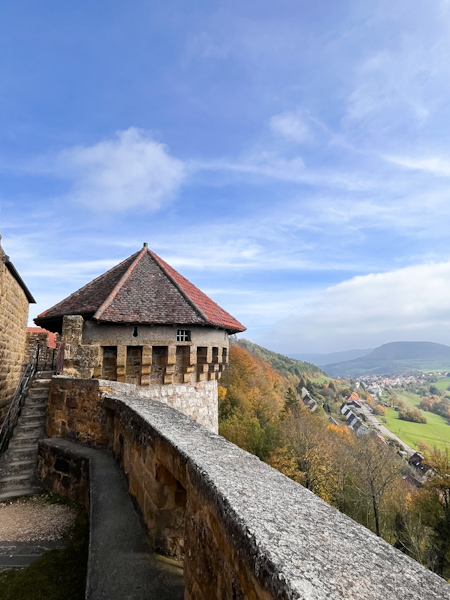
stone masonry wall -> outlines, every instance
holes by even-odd
[[[0,422],[2,421],[8,405],[18,385],[21,376],[24,357],[26,332],[29,303],[23,290],[2,260],[4,254],[0,246]]]
[[[134,498],[159,552],[179,559],[183,557],[187,600],[301,600],[385,600],[390,597],[400,600],[450,600],[450,586],[443,580],[330,506],[306,489],[237,447],[163,404],[140,398],[105,397],[104,406],[114,415],[113,450],[128,479],[130,492]]]
[[[89,507],[89,500],[90,496],[89,487],[90,479],[89,460],[78,453],[71,452],[70,449],[59,447],[53,443],[50,447],[46,441],[40,441],[38,451],[37,470],[43,487],[48,490],[68,498],[74,502],[83,505],[87,510]]]
[[[156,400],[175,408],[214,432],[218,432],[218,412],[217,381],[200,382],[194,385],[156,385],[146,388],[140,386],[103,380],[74,378],[62,376],[56,376],[52,378],[47,411],[47,433],[49,437],[66,437],[92,445],[104,446],[108,444],[111,434],[111,420],[100,400],[105,394],[138,397],[149,400]]]

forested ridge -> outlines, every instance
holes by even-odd
[[[243,338],[231,339],[231,343],[236,344],[245,349],[252,354],[266,361],[274,368],[282,374],[289,373],[299,376],[306,374],[312,376],[321,374],[325,374],[321,369],[314,364],[287,357],[283,355],[266,349]]]
[[[244,449],[256,455],[289,477],[305,486],[330,504],[370,529],[407,554],[447,579],[450,578],[450,480],[450,452],[427,447],[422,449],[434,475],[419,489],[410,483],[412,472],[406,461],[397,454],[397,448],[386,443],[374,434],[359,437],[340,420],[339,406],[351,392],[348,382],[331,380],[319,383],[310,378],[306,371],[297,374],[285,369],[281,372],[261,357],[263,352],[253,353],[249,342],[245,347],[240,343],[231,345],[229,367],[219,385],[219,406],[220,434]],[[313,414],[303,404],[300,393],[305,386],[320,405]],[[372,397],[366,395],[368,401],[372,403]]]

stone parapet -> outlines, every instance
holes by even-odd
[[[113,450],[124,470],[129,482],[129,488],[160,551],[178,558],[184,555],[186,600],[266,600],[270,599],[359,600],[424,600],[450,600],[450,587],[446,582],[330,506],[312,493],[246,452],[162,403],[142,398],[106,396],[102,403],[114,418]]]
[[[47,439],[39,442],[37,465],[37,472],[43,487],[48,490],[68,498],[74,502],[82,505],[89,510],[89,501],[90,497],[89,486],[90,481],[89,464],[88,458],[66,446],[56,442],[50,443]]]
[[[56,376],[52,378],[47,411],[47,434],[51,437],[67,437],[90,445],[107,446],[111,438],[110,421],[100,399],[107,394],[119,394],[123,396],[138,397],[148,400],[156,400],[176,409],[203,425],[211,431],[218,432],[218,424],[217,381],[212,381],[194,384],[175,384],[167,385],[157,384],[147,387],[104,380],[74,378],[65,376]]]

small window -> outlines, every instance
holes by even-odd
[[[177,341],[180,342],[190,342],[191,340],[191,331],[189,330],[177,330]]]

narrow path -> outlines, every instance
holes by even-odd
[[[182,569],[157,559],[149,542],[147,532],[134,508],[128,490],[128,484],[121,470],[115,461],[110,451],[90,448],[66,439],[53,438],[42,440],[41,444],[53,449],[63,461],[65,452],[89,458],[90,500],[90,537],[86,594],[86,600],[184,600],[184,582]]]

